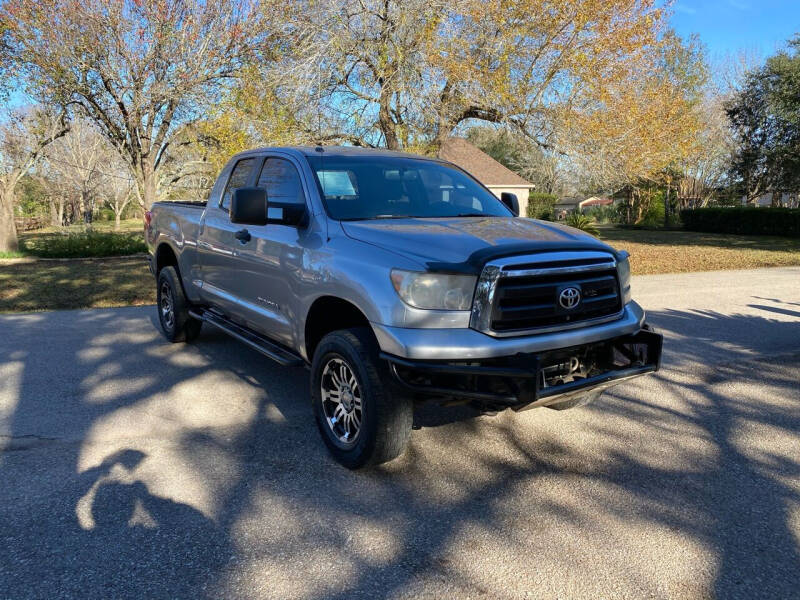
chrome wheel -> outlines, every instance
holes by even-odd
[[[169,330],[173,329],[175,322],[174,303],[171,289],[168,283],[164,282],[161,286],[160,303],[160,308],[162,320],[165,328]]]
[[[323,370],[321,380],[321,390],[322,406],[326,422],[331,431],[339,442],[346,445],[352,445],[356,440],[360,432],[363,415],[363,406],[361,388],[352,368],[342,357],[335,356],[328,359]]]

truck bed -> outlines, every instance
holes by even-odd
[[[176,205],[187,206],[195,208],[204,208],[206,205],[206,201],[200,200],[193,201],[191,200],[174,200],[172,201],[160,201],[153,204],[158,205]]]
[[[172,241],[173,247],[182,249],[177,256],[181,274],[183,275],[191,273],[196,261],[196,242],[205,208],[205,203],[188,201],[167,201],[154,203],[151,208],[152,220],[150,230],[159,233],[166,238]],[[148,240],[148,244],[152,244],[154,240]]]

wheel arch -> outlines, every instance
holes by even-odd
[[[177,254],[170,244],[163,240],[157,247],[154,256],[154,270],[156,277],[165,266],[173,266],[180,277],[180,271]]]
[[[354,303],[339,297],[330,295],[325,295],[316,298],[309,308],[304,322],[304,349],[307,360],[311,362],[317,346],[324,336],[334,331],[356,327],[368,327],[371,333],[372,327],[365,313]]]

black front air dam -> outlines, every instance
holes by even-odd
[[[636,333],[590,344],[540,353],[523,353],[496,359],[461,361],[422,361],[406,359],[382,353],[381,357],[388,361],[393,376],[402,386],[424,396],[472,401],[489,410],[511,408],[515,410],[558,404],[588,394],[597,395],[602,391],[625,380],[656,371],[660,368],[663,337],[646,327]],[[577,369],[569,374],[570,368]]]

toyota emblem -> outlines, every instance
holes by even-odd
[[[579,289],[574,287],[567,287],[560,292],[558,300],[561,307],[568,310],[574,308],[579,304],[581,297],[581,293]]]

